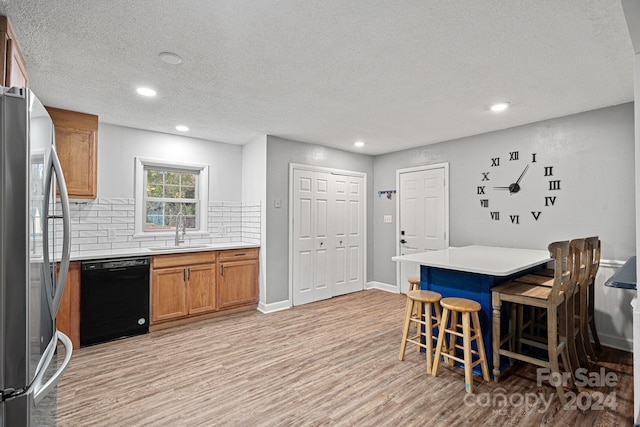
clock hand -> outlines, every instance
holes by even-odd
[[[519,186],[519,183],[527,171],[529,167],[529,164],[527,164],[527,165],[522,173],[518,179],[515,184],[518,184]]]
[[[509,190],[510,188],[510,186],[505,186],[507,187],[492,187],[495,189],[505,189]]]

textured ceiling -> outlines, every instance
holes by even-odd
[[[199,1],[179,0],[0,0],[0,11],[9,17],[26,59],[31,86],[47,105],[97,114],[102,122],[170,133],[178,122],[190,126],[189,136],[241,145],[264,134],[372,154],[379,154],[633,101],[633,50],[619,0],[413,0],[250,0]],[[183,57],[183,63],[173,66],[158,59],[159,52],[172,51]],[[488,105],[499,100],[509,100],[513,107],[502,115],[489,112]],[[133,92],[138,85],[154,87],[159,95],[154,99],[143,99]],[[360,139],[368,144],[362,149],[353,148],[353,141]]]

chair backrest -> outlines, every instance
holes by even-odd
[[[587,266],[589,278],[588,284],[595,283],[595,279],[599,266],[600,260],[601,246],[601,242],[598,236],[593,236],[585,239],[587,251],[588,253],[587,258]]]
[[[574,288],[579,274],[579,262],[575,261],[576,250],[571,246],[570,241],[560,241],[549,244],[548,248],[550,255],[554,260],[554,283],[551,291],[549,295],[549,302],[553,304],[558,301],[560,292],[570,295],[574,292]]]
[[[589,270],[591,263],[589,260],[590,254],[587,243],[585,238],[581,238],[579,239],[574,239],[570,241],[570,245],[573,249],[574,253],[574,262],[576,265],[576,271],[580,272],[576,278],[576,283],[580,286],[587,286],[589,281]]]

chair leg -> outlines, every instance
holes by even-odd
[[[515,328],[511,326],[510,329],[511,331],[515,331],[515,333],[510,334],[510,351],[518,353],[522,353],[522,347],[521,338],[523,333],[524,313],[524,308],[521,304],[517,304],[511,301],[510,322],[515,322]],[[512,367],[514,362],[512,358],[509,358],[509,363]]]
[[[599,352],[603,350],[596,330],[595,318],[594,297],[594,288],[595,284],[591,283],[589,287],[588,286],[589,292],[588,306],[589,318],[589,324],[592,336],[594,340],[596,348]]]
[[[434,377],[437,376],[438,366],[440,361],[441,355],[441,351],[443,347],[446,327],[449,316],[449,311],[447,308],[443,308],[441,318],[441,322],[439,326],[439,331],[437,345],[432,367],[431,373]]]
[[[407,298],[407,302],[405,312],[405,317],[403,327],[403,334],[402,336],[400,352],[398,357],[400,361],[404,360],[408,335],[409,335],[410,323],[411,318],[413,310],[413,300]]]
[[[480,324],[479,316],[477,312],[473,312],[472,317],[474,328],[473,328],[476,338],[476,342],[479,356],[481,360],[481,368],[484,381],[490,381],[490,377],[484,344],[484,341],[481,329]]]
[[[586,342],[588,339],[588,334],[585,338],[584,332],[583,321],[586,315],[586,310],[583,311],[583,308],[586,308],[586,288],[580,284],[580,289],[574,300],[575,314],[572,319],[573,319],[574,323],[572,327],[576,338],[575,343],[580,367],[589,368],[590,364],[588,355]]]
[[[420,320],[423,320],[426,316],[423,311],[423,303],[418,301],[414,301],[414,311],[416,314],[416,318]],[[420,336],[421,335],[423,326],[419,323],[415,323],[416,331],[416,335]],[[419,352],[421,351],[421,347],[418,345],[416,345],[416,351]]]
[[[551,375],[552,379],[554,373],[556,378],[562,378],[560,373],[558,361],[559,356],[558,353],[557,313],[555,308],[551,308],[547,314],[548,346],[548,352]],[[562,380],[557,382],[560,383],[555,386],[560,400],[563,405],[566,405],[567,401],[562,384]],[[562,362],[569,364],[568,360]]]
[[[501,308],[502,302],[498,293],[493,292],[492,296],[492,347],[493,369],[494,381],[498,382],[500,371],[500,353],[499,355],[501,336],[500,326],[501,316]]]
[[[462,319],[463,339],[463,343],[465,382],[465,389],[467,393],[473,393],[473,377],[472,368],[471,337],[470,318],[469,313],[465,312],[466,313],[461,313]]]
[[[562,305],[560,309],[561,314],[560,317],[560,322],[564,324],[564,328],[561,327],[560,332],[564,339],[562,341],[566,343],[571,365],[575,370],[581,366],[579,359],[578,351],[576,343],[574,296],[569,296]]]
[[[549,309],[547,315],[549,324],[549,312],[553,312],[554,316],[558,316],[556,325],[553,331],[548,329],[548,339],[550,340],[552,336],[556,337],[556,347],[558,346],[558,340],[567,350],[568,358],[564,364],[564,369],[568,372],[573,372],[573,367],[577,368],[577,364],[575,360],[575,352],[574,339],[569,340],[569,330],[568,307],[565,300],[557,309]],[[548,345],[551,350],[551,342],[549,341]],[[556,348],[556,356],[560,356],[557,352]]]
[[[432,315],[433,307],[433,303],[425,303],[425,308],[424,318],[426,323],[425,328],[426,359],[426,366],[427,374],[430,374],[431,372],[433,360],[433,337],[432,339],[433,331]]]

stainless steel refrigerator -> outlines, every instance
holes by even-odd
[[[63,175],[55,149],[55,134],[52,121],[42,103],[26,88],[0,88],[0,387],[2,398],[0,413],[0,427],[45,426],[56,424],[56,400],[57,384],[71,358],[72,344],[67,336],[56,330],[55,318],[62,295],[69,265],[70,235],[69,203]]]

